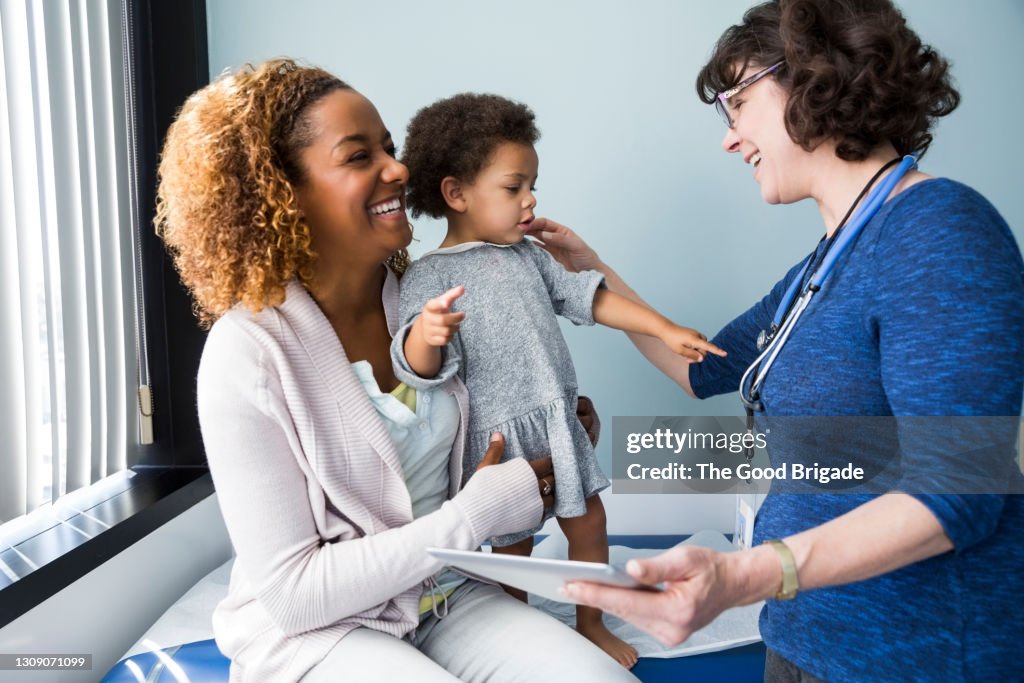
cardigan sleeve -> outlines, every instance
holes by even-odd
[[[372,535],[341,540],[321,538],[315,523],[314,508],[327,503],[306,460],[279,380],[268,354],[249,334],[224,319],[210,333],[199,370],[198,405],[203,438],[222,513],[244,577],[274,621],[288,637],[323,627],[372,609],[378,615],[383,604],[424,580],[442,566],[423,551],[431,546],[473,550],[488,536],[527,529],[539,522],[542,506],[534,474],[523,459],[483,469],[459,494],[436,511],[407,524]],[[362,536],[354,526],[352,536]]]

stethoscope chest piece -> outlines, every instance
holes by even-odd
[[[763,352],[771,343],[774,339],[778,331],[778,326],[773,322],[768,329],[763,329],[759,332],[756,343],[759,352]]]

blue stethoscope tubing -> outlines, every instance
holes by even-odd
[[[841,230],[832,246],[826,253],[820,265],[790,311],[790,305],[796,295],[815,257],[809,257],[802,270],[789,286],[776,311],[771,328],[775,332],[761,353],[742,376],[739,389],[741,400],[749,415],[753,411],[763,411],[763,406],[759,398],[760,389],[769,370],[788,339],[796,323],[815,295],[821,289],[831,273],[836,262],[883,205],[895,187],[909,171],[917,166],[917,156],[907,154],[897,167],[882,180],[871,192],[845,228]]]

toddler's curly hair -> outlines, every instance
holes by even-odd
[[[434,218],[443,218],[447,205],[441,193],[441,181],[449,175],[467,183],[472,183],[497,147],[505,141],[533,146],[540,137],[533,112],[525,105],[494,94],[461,93],[438,101],[418,111],[409,124],[401,161],[409,168],[410,178],[407,195],[407,204],[414,217],[424,214]]]
[[[316,255],[311,247],[310,227],[301,216],[294,188],[305,180],[301,151],[312,143],[316,133],[306,115],[312,105],[335,90],[351,89],[349,85],[323,69],[302,66],[290,59],[274,59],[255,67],[248,65],[233,74],[223,76],[190,96],[169,129],[161,156],[155,225],[171,254],[180,277],[193,296],[195,313],[205,328],[239,302],[254,311],[283,302],[286,283],[295,276],[309,286]],[[409,258],[403,249],[388,261],[397,272],[402,272]]]

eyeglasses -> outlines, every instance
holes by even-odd
[[[733,87],[727,90],[717,94],[714,103],[715,108],[727,126],[731,129],[735,125],[729,112],[726,101],[757,81],[774,72],[782,66],[785,62],[781,61],[754,74]]]

